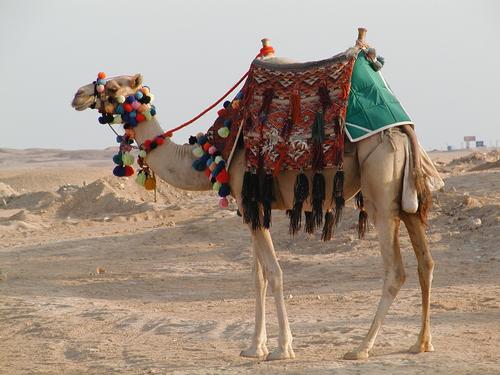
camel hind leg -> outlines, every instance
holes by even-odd
[[[418,266],[418,273],[422,296],[422,326],[417,341],[409,350],[414,353],[428,352],[435,351],[431,342],[430,323],[430,300],[431,286],[433,275],[434,263],[429,248],[424,226],[417,214],[409,214],[403,213],[401,217],[407,228],[415,254],[417,258]]]

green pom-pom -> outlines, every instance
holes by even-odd
[[[225,138],[229,136],[230,132],[230,130],[226,127],[222,127],[218,130],[218,134],[221,138]]]
[[[214,161],[217,165],[220,161],[221,161],[223,160],[221,156],[217,156]]]
[[[140,152],[139,150],[139,157],[144,158],[147,156],[147,152],[145,150],[141,150]]]
[[[216,192],[218,192],[220,189],[222,185],[220,184],[222,183],[216,182],[213,185],[213,190]]]
[[[132,154],[128,153],[124,153],[122,156],[122,160],[124,165],[132,165],[134,162],[134,156]]]
[[[144,186],[146,179],[146,174],[143,172],[139,172],[141,173],[138,173],[135,180],[138,185]]]
[[[199,158],[203,156],[204,154],[204,152],[202,148],[198,146],[199,147],[195,147],[192,152],[195,157]]]
[[[115,124],[119,124],[123,122],[121,115],[118,115],[114,117],[112,123]]]

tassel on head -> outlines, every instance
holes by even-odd
[[[315,227],[319,227],[322,223],[323,219],[323,206],[325,198],[325,179],[322,173],[315,173],[313,178],[312,197],[312,204],[313,212],[312,210],[313,219]]]
[[[334,231],[334,216],[331,210],[330,210],[325,213],[324,224],[322,233],[321,238],[322,241],[329,241],[332,239]]]

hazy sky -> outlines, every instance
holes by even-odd
[[[3,82],[0,88],[1,128],[0,147],[22,148],[39,147],[68,148],[102,148],[115,145],[113,136],[107,126],[98,124],[96,111],[75,112],[69,104],[78,87],[92,81],[100,70],[110,75],[142,73],[155,96],[159,119],[164,129],[169,129],[192,117],[224,93],[247,69],[260,47],[260,38],[269,37],[278,55],[301,60],[315,60],[331,56],[353,45],[359,25],[368,28],[367,40],[387,60],[382,72],[416,124],[417,132],[425,148],[445,148],[447,144],[459,146],[464,135],[474,135],[488,143],[500,140],[499,119],[500,89],[498,29],[499,1],[436,1],[317,1],[311,0],[289,1],[250,1],[228,0],[208,1],[48,0],[0,0],[0,70]],[[183,144],[190,135],[207,129],[217,116],[212,112],[187,130],[178,133],[173,139]]]

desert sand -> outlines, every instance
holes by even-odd
[[[250,236],[232,204],[229,210],[220,210],[213,192],[196,193],[179,191],[161,182],[155,204],[152,193],[141,189],[132,179],[112,177],[112,150],[97,151],[25,150],[0,149],[0,374],[276,374],[500,374],[500,170],[498,149],[480,153],[469,151],[431,153],[447,185],[435,194],[428,235],[436,265],[432,295],[431,320],[435,353],[409,354],[406,350],[415,342],[420,326],[420,294],[415,257],[403,226],[401,245],[408,278],[387,317],[370,358],[365,361],[343,361],[342,354],[356,347],[367,331],[376,308],[382,285],[382,266],[374,229],[362,241],[356,238],[357,213],[351,202],[331,243],[321,243],[318,235],[289,237],[284,213],[274,212],[272,233],[285,278],[286,301],[293,335],[296,360],[269,362],[239,357],[239,352],[249,345],[253,328],[254,298]],[[272,350],[276,345],[277,321],[272,297],[267,297],[268,347]]]

